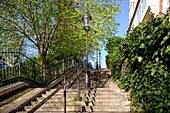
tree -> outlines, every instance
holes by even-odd
[[[120,77],[121,68],[122,62],[122,56],[123,56],[120,49],[119,49],[121,45],[124,40],[125,39],[119,36],[114,36],[116,37],[108,38],[108,41],[106,45],[106,48],[105,48],[108,53],[108,55],[106,57],[106,62],[107,66],[111,71],[114,79],[118,79],[116,78]]]
[[[1,0],[0,7],[0,22],[1,20],[0,30],[1,34],[0,35],[1,40],[6,39],[8,44],[11,38],[15,43],[19,43],[21,48],[26,43],[30,45],[33,48],[37,49],[40,61],[40,63],[45,67],[47,60],[51,56],[56,57],[56,52],[59,57],[61,53],[66,56],[73,54],[84,53],[85,49],[85,35],[80,17],[85,9],[84,6],[88,9],[93,17],[93,20],[91,26],[91,30],[89,33],[89,48],[91,52],[93,50],[94,46],[99,45],[99,40],[104,41],[108,37],[114,35],[117,25],[114,20],[116,14],[119,10],[118,5],[120,4],[114,0],[104,0],[100,1],[92,0],[85,1],[87,0],[11,0],[5,1]]]

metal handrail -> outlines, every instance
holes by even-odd
[[[73,83],[75,83],[76,80],[78,80],[78,98],[80,102],[80,87],[79,89],[80,83],[80,78],[79,80],[80,75],[83,71],[85,68],[84,66],[80,71],[78,67],[77,70],[77,77],[75,77],[73,81],[68,81],[70,82],[65,85],[64,86],[64,113],[66,113],[66,99],[67,95],[66,92],[66,88],[70,88],[71,87]]]
[[[66,113],[66,87],[70,84],[70,80],[69,83],[68,82],[65,86],[64,84],[64,113]]]
[[[5,83],[9,83],[13,81],[18,80],[18,78],[22,78],[22,81],[25,77],[27,79],[26,81],[30,80],[32,82],[36,82],[41,84],[45,84],[45,85],[58,78],[64,73],[68,70],[74,67],[75,62],[74,57],[71,57],[64,60],[60,61],[55,64],[49,65],[51,66],[44,67],[39,64],[35,61],[24,54],[20,52],[16,52],[10,51],[12,52],[6,52],[2,51],[1,53],[0,51],[0,82],[1,80],[0,86],[5,85]],[[45,79],[44,77],[45,74]]]

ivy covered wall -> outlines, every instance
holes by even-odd
[[[112,73],[114,78],[118,79],[121,83],[121,87],[128,91],[129,89],[131,92],[131,104],[136,112],[151,112],[155,113],[155,112],[159,113],[163,112],[166,113],[170,113],[170,14],[168,14],[163,17],[158,17],[154,19],[139,25],[131,32],[119,46],[117,50],[112,53],[108,53],[114,57],[120,56],[116,65],[117,68],[111,69],[119,73]],[[120,76],[121,69],[120,66],[123,62],[127,62],[127,65],[124,76]],[[108,61],[108,65],[111,65]]]

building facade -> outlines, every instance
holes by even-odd
[[[162,15],[167,13],[169,11],[170,7],[170,0],[129,0],[129,24],[128,33],[140,23],[142,23],[148,20],[157,16],[162,16]]]

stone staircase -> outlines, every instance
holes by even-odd
[[[80,81],[80,93],[81,101],[79,101],[78,96],[78,89],[77,85],[78,85],[77,81],[68,89],[66,89],[66,106],[67,104],[66,109],[67,113],[69,113],[73,112],[73,113],[77,112],[81,112],[82,110],[82,106],[86,106],[85,101],[87,101],[84,95],[85,94],[89,91],[85,89],[84,86],[85,83],[84,76],[81,76]],[[38,109],[37,109],[35,113],[63,113],[64,109],[64,90],[62,89],[60,90],[58,91],[60,92],[58,92],[44,104]]]
[[[105,87],[95,89],[90,91],[86,95],[87,100],[89,100],[89,102],[87,106],[84,106],[84,112],[96,112],[105,113],[109,112],[116,113],[122,112],[120,113],[130,112],[130,106],[127,105],[131,102],[129,101],[128,100],[128,93],[126,93],[120,90],[111,80],[112,79],[109,79],[104,86]]]
[[[83,76],[81,76],[80,83],[80,93],[81,101],[79,101],[78,96],[77,81],[68,89],[66,89],[66,94],[67,92],[66,99],[66,112],[69,113],[89,113],[93,112],[98,113],[125,113],[130,112],[130,106],[127,105],[131,102],[129,101],[128,100],[128,95],[130,95],[126,92],[123,92],[122,90],[118,88],[116,84],[112,82],[112,80],[105,76],[106,77],[103,77],[99,83],[98,88],[94,88],[90,90],[84,88],[85,84],[85,77]],[[48,101],[35,111],[35,113],[63,113],[64,111],[64,90],[62,89],[60,89],[55,95],[51,97]],[[26,106],[25,107],[25,112],[28,112],[31,107],[32,106],[35,105],[42,100],[43,96],[44,98],[51,93],[49,92],[51,91],[47,92],[45,93],[47,94],[43,94],[41,98],[37,98],[37,101],[35,101],[31,102],[31,106]],[[17,113],[22,113],[22,112],[21,111]]]
[[[91,90],[83,89],[82,86],[84,82],[84,78],[81,82],[80,86],[81,92],[80,90],[81,101],[78,100],[78,91],[75,83],[70,89],[67,89],[67,99],[66,105],[67,105],[66,109],[67,113],[80,113],[85,112],[89,113],[93,112],[100,113],[123,113],[130,112],[130,106],[127,105],[131,102],[129,101],[128,100],[128,93],[124,92],[117,87],[116,84],[113,83],[111,79],[110,78],[107,82],[107,79],[103,79],[103,83],[107,83],[101,88],[95,88]],[[61,89],[57,94],[50,99],[43,105],[38,109],[37,109],[36,113],[56,113],[54,112],[61,113],[59,112],[63,113],[64,109],[64,98],[63,89]],[[100,83],[102,82],[101,80]]]

